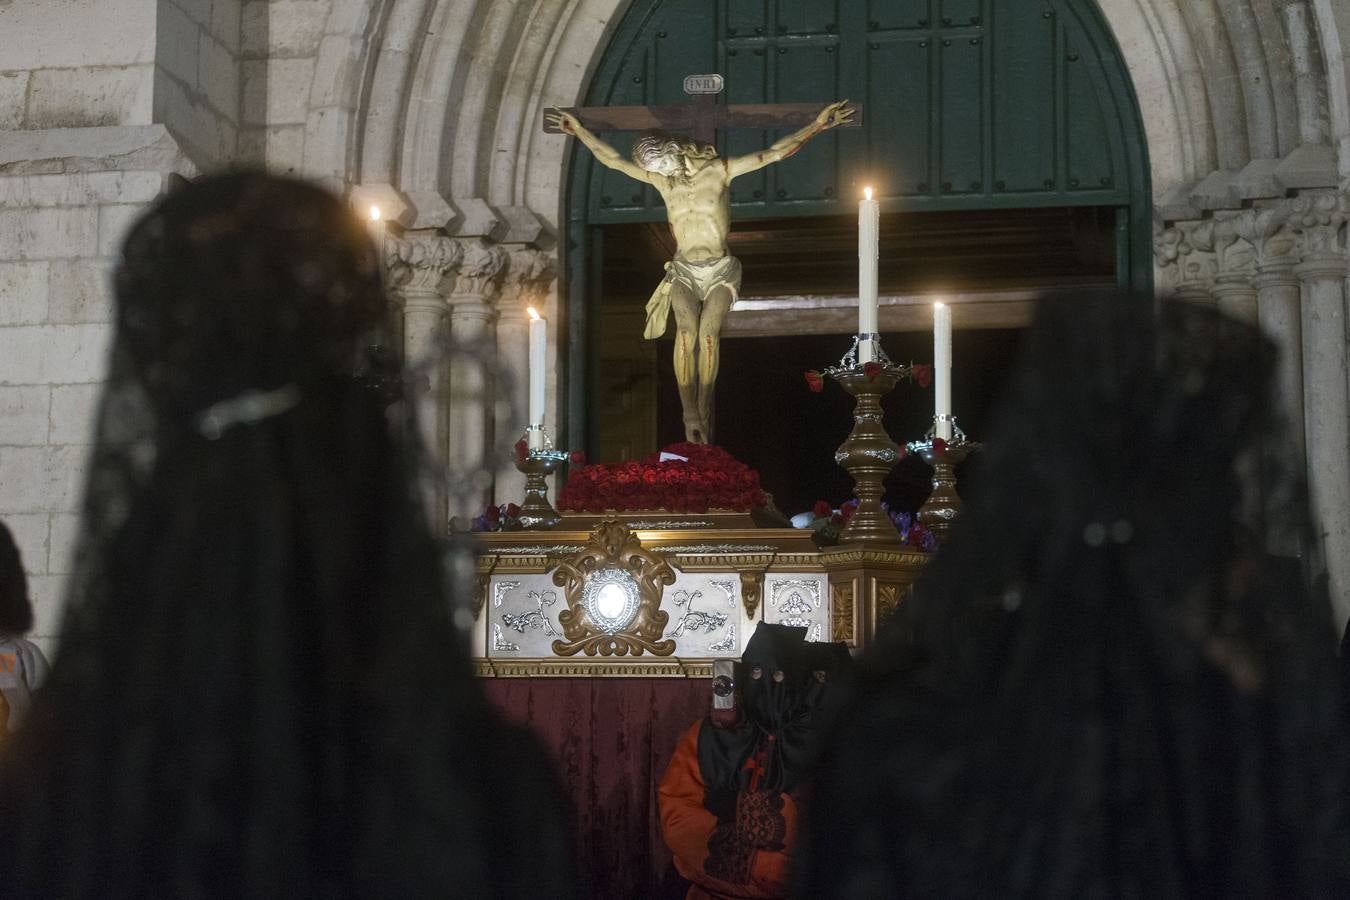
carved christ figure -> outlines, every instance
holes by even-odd
[[[674,351],[674,368],[682,404],[686,439],[700,444],[708,441],[714,387],[719,365],[719,338],[723,320],[738,295],[741,278],[741,263],[728,253],[727,240],[730,224],[729,185],[733,179],[794,155],[812,136],[849,122],[855,111],[845,99],[826,106],[814,121],[762,151],[729,159],[720,158],[714,146],[665,132],[649,132],[639,137],[633,146],[631,162],[584,127],[570,112],[554,111],[545,116],[549,124],[580,139],[601,164],[653,186],[662,197],[677,246],[676,256],[666,265],[666,275],[648,302],[644,338],[655,339],[664,333],[673,310],[677,329]]]

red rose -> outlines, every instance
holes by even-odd
[[[516,459],[521,462],[525,461],[528,455],[528,447],[527,443],[523,438],[515,443],[514,447]]]
[[[490,523],[496,524],[500,518],[500,512],[499,508],[493,505],[488,505],[484,511],[484,518]]]
[[[579,466],[584,466],[586,463],[586,456],[584,452],[578,450],[574,450],[569,455],[569,461],[572,465]]]
[[[911,366],[911,374],[914,380],[921,387],[926,388],[931,384],[933,376],[933,368],[931,365],[915,364]]]
[[[506,516],[509,518],[518,518],[520,511],[520,507],[514,503],[508,503],[506,506]]]
[[[883,372],[883,367],[880,363],[874,362],[868,362],[863,364],[863,370],[864,374],[869,380],[874,378]]]
[[[809,389],[813,392],[820,393],[823,389],[823,378],[819,372],[815,370],[811,370],[804,373],[804,377]]]
[[[820,500],[815,503],[812,513],[815,518],[827,518],[834,512],[828,501]]]
[[[939,438],[935,438],[932,442],[932,446],[934,453],[941,455],[947,451],[948,444],[946,440]]]

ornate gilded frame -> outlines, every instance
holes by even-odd
[[[580,652],[588,656],[641,655],[669,656],[675,651],[676,641],[660,639],[669,619],[669,614],[659,609],[664,586],[675,583],[676,574],[666,561],[643,547],[636,533],[620,522],[603,522],[592,531],[590,540],[579,553],[561,560],[552,575],[553,584],[563,588],[568,608],[557,615],[565,637],[552,643],[552,650],[560,656],[573,656]],[[593,608],[594,579],[616,577],[610,573],[620,573],[630,579],[636,593],[631,610],[624,609],[625,624],[607,623]]]

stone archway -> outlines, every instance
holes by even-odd
[[[1328,560],[1350,560],[1350,473],[1344,460],[1350,395],[1343,376],[1346,347],[1325,320],[1345,303],[1345,223],[1350,173],[1350,10],[1334,0],[1099,0],[1140,98],[1154,193],[1157,281],[1160,291],[1197,302],[1216,302],[1267,323],[1285,349],[1284,397],[1291,418],[1302,424],[1304,407],[1332,410],[1304,428],[1306,448]],[[542,108],[578,102],[617,23],[629,5],[625,0],[379,0],[331,0],[323,22],[285,55],[308,99],[303,123],[267,126],[266,154],[339,188],[385,195],[413,242],[459,240],[459,251],[413,257],[442,260],[439,276],[418,278],[436,300],[445,319],[454,295],[496,334],[503,357],[516,361],[523,352],[515,308],[525,294],[545,295],[554,325],[564,315],[547,261],[556,258],[567,148],[561,139],[535,130]],[[1350,613],[1350,571],[1332,571],[1333,589],[1342,617]],[[498,471],[499,495],[508,496],[514,473]],[[490,423],[484,441],[518,423]],[[476,270],[460,274],[464,259],[480,260]],[[285,79],[271,78],[268,90],[287,90]],[[559,384],[550,384],[551,411],[556,411]],[[273,46],[286,30],[273,28]]]

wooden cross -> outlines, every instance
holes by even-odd
[[[812,122],[826,104],[822,103],[726,104],[719,100],[725,85],[720,75],[694,75],[685,78],[684,91],[693,97],[692,103],[673,106],[619,106],[567,108],[561,111],[573,114],[587,130],[597,133],[607,131],[643,131],[660,130],[687,136],[704,143],[714,144],[717,129],[742,128],[766,129],[802,126]],[[851,120],[840,127],[861,127],[863,109],[857,104],[850,104],[856,111]],[[546,123],[543,130],[552,134],[561,130]]]

